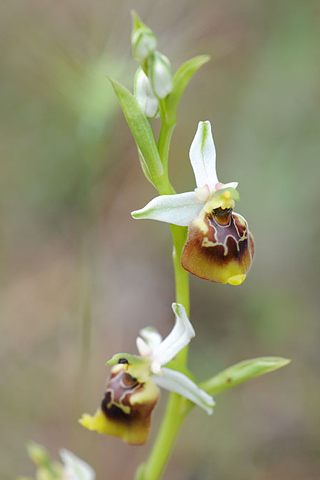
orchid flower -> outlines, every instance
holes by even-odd
[[[61,449],[59,452],[63,463],[51,460],[51,459],[46,449],[42,446],[34,442],[28,442],[27,448],[30,459],[39,467],[36,476],[37,480],[95,480],[96,476],[93,468],[83,460],[78,457],[66,449]],[[19,480],[23,480],[27,477],[19,477]]]
[[[238,285],[243,282],[251,265],[254,252],[254,243],[246,221],[241,215],[233,212],[235,201],[240,199],[236,190],[238,183],[234,182],[223,184],[219,182],[216,172],[216,152],[211,130],[210,121],[199,122],[198,128],[190,149],[190,159],[196,181],[197,188],[193,191],[179,194],[158,196],[149,202],[144,208],[131,212],[134,219],[152,219],[177,225],[189,227],[188,238],[182,254],[181,262],[183,267],[190,272],[200,277],[216,282]]]
[[[64,464],[63,476],[63,480],[95,480],[96,476],[95,477],[95,472],[93,468],[83,460],[78,457],[74,454],[66,449],[61,449],[59,453],[61,457]]]
[[[184,308],[181,304],[173,303],[172,307],[176,317],[175,325],[169,335],[163,340],[157,330],[149,327],[141,330],[140,335],[137,339],[137,346],[140,356],[125,354],[116,354],[107,364],[112,366],[111,376],[101,406],[93,416],[84,413],[79,422],[88,429],[119,437],[125,442],[131,444],[144,444],[148,438],[152,412],[159,398],[159,390],[158,386],[179,394],[201,407],[210,415],[213,411],[214,401],[212,397],[198,387],[196,383],[182,373],[163,366],[172,360],[190,341],[196,334],[187,316]]]

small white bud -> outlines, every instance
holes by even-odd
[[[157,45],[157,40],[155,36],[151,30],[147,28],[140,28],[133,32],[132,37],[132,48],[134,57],[140,61],[143,61],[150,56],[151,53],[156,49]]]
[[[165,98],[171,92],[173,88],[173,79],[172,75],[170,62],[168,58],[155,50],[152,54],[149,61],[149,77],[153,91],[156,96],[161,99]]]
[[[141,67],[139,67],[135,75],[134,84],[134,94],[144,114],[149,118],[155,118],[159,113],[159,107],[158,100],[155,96],[152,90],[150,82],[147,76]]]
[[[157,41],[156,37],[152,31],[148,26],[144,24],[136,12],[132,11],[132,33],[131,37],[133,54],[138,61],[143,63],[157,47]]]

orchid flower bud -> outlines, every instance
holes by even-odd
[[[150,82],[147,76],[141,67],[139,67],[136,73],[134,83],[134,94],[144,114],[149,118],[156,118],[159,114],[159,107],[158,100],[155,96],[152,90]]]
[[[156,96],[161,99],[165,98],[172,91],[173,87],[173,79],[170,62],[168,58],[159,52],[155,50],[150,57],[149,61],[149,65],[148,76],[150,80],[153,91]]]
[[[143,63],[157,47],[157,40],[154,34],[151,29],[144,24],[135,12],[132,12],[132,17],[133,25],[131,38],[133,55],[138,61]]]

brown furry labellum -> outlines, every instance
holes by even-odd
[[[205,207],[199,217],[192,221],[188,231],[188,238],[183,250],[181,261],[183,268],[195,275],[201,278],[220,283],[227,284],[238,285],[243,282],[251,265],[254,253],[254,242],[253,237],[248,228],[247,221],[240,215],[233,212],[231,208],[217,208],[209,211]]]
[[[121,438],[124,442],[135,445],[139,445],[145,443],[149,434],[151,419],[151,414],[159,398],[159,389],[151,378],[148,365],[142,362],[137,366],[124,362],[120,359],[118,364],[114,365],[112,369],[111,376],[106,388],[106,392],[100,407],[93,416],[84,414],[80,420],[81,424],[90,430],[95,430],[101,433],[115,436]]]

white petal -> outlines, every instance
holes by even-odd
[[[218,182],[216,171],[216,152],[211,130],[211,125],[209,121],[199,122],[198,128],[190,149],[190,158],[196,181],[197,187],[200,188],[207,184],[212,192],[215,190],[215,186]]]
[[[158,331],[158,330],[152,327],[146,327],[139,332],[142,338],[151,349],[153,349],[159,345],[160,345],[161,341],[162,341],[162,337]]]
[[[202,202],[205,203],[208,199],[210,195],[210,189],[208,185],[206,184],[205,186],[201,187],[199,187],[194,190],[196,195],[196,199],[198,202]]]
[[[153,375],[152,377],[155,382],[159,386],[168,390],[179,394],[183,396],[202,408],[210,415],[213,413],[213,408],[215,404],[213,397],[200,388],[191,380],[186,376],[180,372],[163,367],[162,370],[162,376]]]
[[[65,478],[68,480],[95,480],[95,472],[91,466],[86,463],[86,462],[79,458],[71,452],[66,449],[61,449],[59,453],[64,463],[65,468],[64,470]]]
[[[148,75],[155,95],[161,99],[165,98],[172,91],[173,87],[173,79],[170,62],[168,58],[164,55],[157,51],[152,53],[149,59],[149,70]]]
[[[238,182],[230,182],[225,184],[221,183],[218,184],[218,188],[215,189],[218,190],[228,188],[232,188],[236,189],[238,186]]]
[[[197,201],[195,192],[188,192],[174,195],[164,195],[156,197],[152,200],[143,208],[132,212],[131,215],[136,219],[152,219],[177,225],[182,226],[188,226],[192,220],[192,219],[198,217],[203,206],[203,204]]]
[[[161,365],[164,365],[174,358],[190,341],[195,336],[195,332],[187,316],[184,308],[181,304],[173,303],[172,308],[176,316],[176,321],[172,330],[159,346],[153,349],[153,358],[160,362]]]
[[[152,348],[147,344],[143,338],[139,337],[138,336],[136,340],[136,344],[139,354],[143,357],[151,357],[152,355]]]

